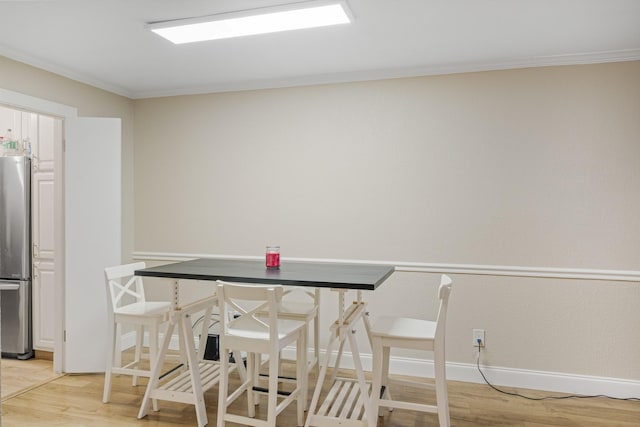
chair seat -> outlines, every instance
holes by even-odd
[[[229,336],[269,341],[270,337],[268,328],[263,324],[249,317],[240,318],[230,323],[228,331]],[[302,321],[277,319],[278,331],[278,337],[281,339],[289,335],[298,329],[304,328],[307,324]]]
[[[420,319],[385,316],[379,318],[371,328],[371,335],[390,338],[414,340],[433,340],[435,336],[436,326],[436,322]]]
[[[115,309],[113,313],[124,315],[146,316],[161,315],[169,311],[172,305],[168,302],[154,301],[148,302],[142,302],[134,303]]]

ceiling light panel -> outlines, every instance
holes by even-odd
[[[334,25],[352,23],[352,15],[345,1],[314,0],[303,2],[214,15],[204,17],[160,22],[146,25],[148,29],[176,44],[236,37]]]

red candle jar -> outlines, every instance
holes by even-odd
[[[266,246],[266,269],[279,269],[280,265],[280,246]]]

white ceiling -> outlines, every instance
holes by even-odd
[[[0,54],[132,98],[276,87],[546,65],[586,63],[640,59],[640,0],[347,0],[356,19],[353,24],[175,46],[144,28],[148,22],[206,15],[298,1],[292,0],[34,0],[12,1],[0,0]]]

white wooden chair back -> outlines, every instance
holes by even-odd
[[[110,304],[113,312],[124,305],[127,296],[134,299],[136,303],[146,302],[142,278],[139,276],[135,276],[134,272],[140,269],[144,269],[146,264],[143,262],[128,264],[105,268],[105,278]]]
[[[276,342],[278,335],[277,318],[278,308],[284,294],[282,285],[268,285],[246,284],[217,281],[221,323],[221,333],[226,336],[234,325],[245,325],[249,322],[263,331],[269,333],[271,342]],[[267,317],[263,316],[266,311]]]
[[[435,336],[436,348],[442,348],[444,353],[444,348],[446,325],[447,313],[449,297],[452,287],[452,280],[448,275],[442,274],[439,289],[439,309],[436,322],[436,329]]]

